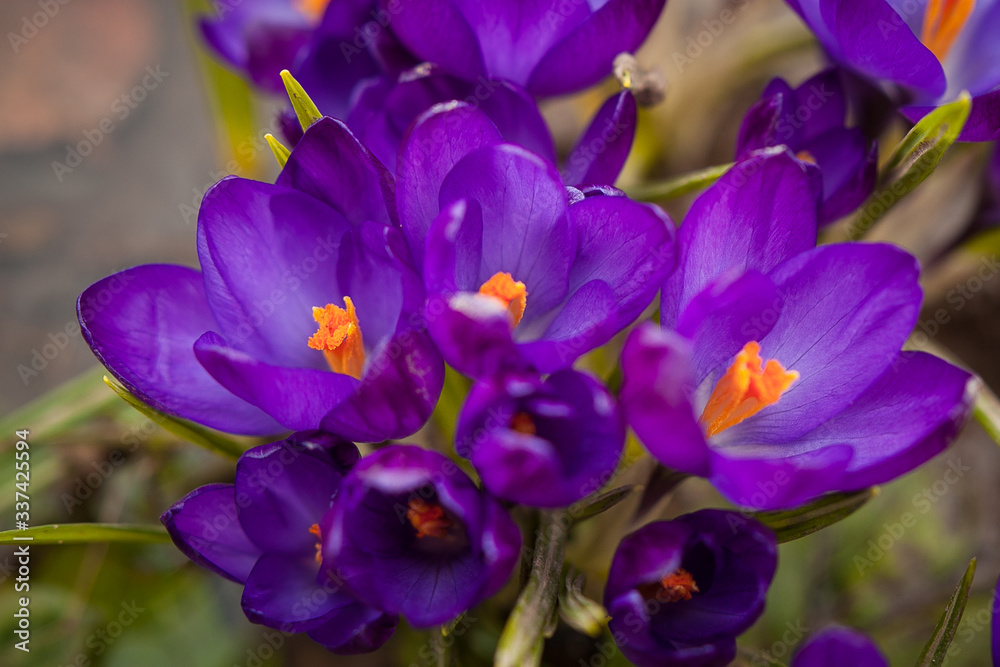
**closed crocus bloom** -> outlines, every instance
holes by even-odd
[[[888,481],[911,470],[946,448],[967,418],[979,385],[972,375],[930,354],[899,351],[916,322],[921,299],[916,259],[894,246],[871,244],[835,244],[815,248],[817,184],[800,162],[786,152],[767,152],[740,163],[694,203],[678,235],[679,268],[664,285],[660,328],[650,324],[637,329],[627,341],[622,358],[624,381],[621,399],[628,422],[653,455],[670,467],[707,478],[730,500],[746,507],[777,508],[801,504],[826,492],[853,490]]]
[[[224,4],[217,15],[204,17],[199,24],[207,43],[222,59],[246,75],[259,87],[279,93],[285,92],[279,73],[288,68],[309,91],[316,90],[317,100],[325,114],[341,118],[346,112],[350,96],[358,82],[381,73],[385,64],[379,48],[391,35],[386,25],[380,24],[376,0],[243,0],[230,6]]]
[[[838,667],[849,664],[853,667],[888,667],[889,663],[875,644],[865,635],[852,629],[840,627],[830,627],[809,638],[794,655],[789,667]]]
[[[322,526],[324,561],[336,563],[350,591],[375,608],[402,615],[415,627],[431,627],[449,621],[497,592],[507,581],[520,555],[521,537],[518,528],[498,501],[481,492],[461,469],[443,455],[410,445],[389,445],[365,457],[344,480],[337,502]]]
[[[420,323],[425,296],[395,219],[392,178],[340,122],[325,118],[310,128],[273,185],[239,178],[225,178],[206,194],[198,219],[198,251],[202,270],[166,265],[139,266],[98,282],[81,295],[78,310],[83,334],[96,355],[128,389],[154,408],[225,431],[252,435],[321,427],[357,441],[375,441],[412,434],[424,424],[435,404],[444,378],[441,359]],[[114,294],[114,299],[100,301],[103,294]]]
[[[161,518],[176,546],[197,564],[244,586],[242,606],[249,620],[288,632],[307,632],[311,638],[335,652],[344,654],[373,651],[387,641],[397,624],[397,617],[367,606],[346,592],[340,571],[320,559],[320,524],[340,489],[343,477],[359,458],[357,447],[348,442],[320,432],[299,432],[285,440],[249,449],[238,461],[234,484],[211,484],[195,490],[166,511]]]
[[[1000,28],[1000,3],[995,0],[787,0],[788,4],[801,16],[834,61],[876,82],[894,84],[904,90],[901,112],[913,121],[921,118],[938,105],[955,99],[964,89],[973,96],[972,112],[959,139],[966,141],[988,141],[1000,138],[1000,60],[997,56],[997,35]]]
[[[761,99],[748,112],[741,127],[736,150],[737,158],[744,159],[754,150],[784,145],[800,160],[817,165],[822,177],[823,188],[819,216],[820,225],[832,222],[856,209],[873,190],[877,173],[877,147],[867,140],[860,128],[846,128],[847,98],[838,69],[831,68],[813,77],[794,89],[781,79],[775,79],[766,88]]]
[[[553,165],[520,147],[504,143],[492,122],[481,112],[467,104],[455,103],[435,106],[415,124],[401,150],[397,194],[401,222],[415,260],[423,266],[428,297],[427,324],[445,359],[461,372],[480,378],[504,369],[532,367],[543,373],[570,366],[577,357],[604,343],[633,320],[648,306],[674,261],[673,225],[660,209],[597,189],[586,192],[565,186]]]
[[[571,370],[562,370],[544,379],[529,373],[513,373],[474,384],[459,417],[455,439],[457,453],[471,460],[479,473],[485,488],[498,497],[529,506],[548,507],[568,506],[599,489],[613,475],[624,447],[625,435],[624,422],[613,397],[598,381],[588,375]]]
[[[718,510],[702,510],[673,520],[650,523],[624,538],[614,556],[609,573],[604,602],[610,616],[609,628],[616,643],[627,658],[640,667],[678,666],[723,667],[733,660],[736,650],[736,637],[748,629],[763,612],[768,588],[776,570],[777,552],[774,534],[767,527],[733,512]]]
[[[454,75],[471,81],[481,77],[509,80],[526,88],[533,96],[544,96],[571,93],[592,85],[611,73],[613,60],[621,52],[632,52],[646,39],[667,0],[592,0],[568,3],[559,0],[382,0],[382,6],[395,14],[392,26],[402,43],[422,59],[438,64]]]

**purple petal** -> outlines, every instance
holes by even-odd
[[[331,206],[355,226],[370,221],[391,224],[396,222],[395,199],[393,178],[386,169],[353,134],[343,122],[329,118],[323,118],[308,128],[293,150],[276,181],[276,185],[301,191]]]
[[[643,42],[653,27],[666,4],[666,0],[609,0],[557,44],[549,50],[535,68],[527,85],[528,90],[537,96],[556,95],[573,92],[592,85],[611,73],[614,58],[621,52],[634,52]]]
[[[837,667],[848,663],[854,667],[888,667],[888,661],[871,639],[859,632],[846,628],[834,626],[826,629],[809,638],[794,655],[790,663],[791,667]]]
[[[288,632],[303,632],[320,627],[328,620],[330,614],[346,604],[351,604],[354,600],[345,592],[327,593],[318,579],[320,566],[313,557],[298,558],[280,554],[268,553],[261,557],[249,575],[242,597],[242,607],[249,621]]]
[[[709,449],[693,408],[691,397],[694,390],[694,370],[691,364],[690,343],[671,331],[660,330],[656,325],[648,324],[640,327],[629,336],[622,354],[622,365],[624,380],[621,392],[622,406],[628,422],[651,454],[665,464],[675,469],[695,475],[706,476],[710,473]]]
[[[309,637],[337,655],[353,655],[373,652],[378,649],[390,639],[394,632],[399,620],[398,616],[385,613],[358,602],[340,608],[326,620],[324,624],[309,631]]]
[[[819,219],[821,225],[832,222],[857,209],[873,191],[877,175],[877,145],[870,145],[860,128],[834,130],[814,139],[803,147],[814,157],[822,174],[823,186],[823,200],[820,208]]]
[[[786,259],[815,246],[820,185],[818,170],[807,167],[785,150],[772,149],[755,154],[739,162],[693,203],[678,233],[678,267],[664,286],[661,319],[664,326],[672,327],[681,311],[695,295],[725,273],[752,270],[766,273]]]
[[[461,373],[478,378],[494,375],[505,369],[518,369],[526,365],[511,336],[510,321],[507,311],[496,299],[475,294],[458,294],[450,299],[431,297],[426,314],[429,332],[446,362]]]
[[[169,508],[160,518],[175,545],[190,559],[199,565],[235,582],[244,583],[261,554],[260,549],[247,537],[238,520],[233,484],[211,484],[196,489]]]
[[[494,124],[482,111],[462,102],[434,106],[417,120],[404,141],[398,164],[398,204],[402,226],[417,266],[422,266],[427,231],[441,210],[439,192],[446,177],[458,162],[478,148],[499,143],[502,139]]]
[[[454,75],[471,80],[484,73],[483,57],[474,29],[451,0],[406,0],[398,3],[392,30],[407,48],[424,60],[438,64]]]
[[[196,340],[207,331],[218,326],[207,301],[201,273],[189,268],[167,265],[148,265],[133,268],[97,282],[82,293],[78,302],[78,315],[83,336],[98,358],[128,390],[157,410],[182,417],[227,432],[258,435],[274,434],[283,430],[277,422],[259,409],[232,394],[211,377],[196,359],[192,348]]]
[[[613,184],[617,179],[629,155],[635,135],[637,119],[637,109],[634,97],[630,90],[624,90],[606,101],[598,111],[585,132],[569,154],[562,179],[569,185]]]
[[[993,141],[1000,139],[1000,89],[974,97],[969,117],[959,137],[960,141],[974,142]],[[915,105],[901,108],[902,113],[913,122],[917,122],[924,116],[934,110],[937,106]]]

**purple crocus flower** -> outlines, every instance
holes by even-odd
[[[502,0],[382,0],[382,6],[394,12],[393,28],[401,41],[414,53],[425,60],[438,64],[456,76],[470,80],[481,77],[509,80],[522,86],[536,97],[566,94],[588,87],[611,73],[613,60],[620,52],[634,52],[648,35],[664,7],[667,0],[589,0],[585,2]]]
[[[392,634],[399,618],[363,604],[345,590],[341,573],[328,562],[321,562],[319,526],[337,494],[345,474],[360,458],[355,445],[330,435],[314,431],[295,433],[286,440],[256,447],[243,454],[237,464],[235,484],[211,484],[195,490],[166,511],[161,518],[176,546],[196,564],[244,586],[242,605],[248,620],[287,632],[303,632],[332,651],[343,654],[377,650]]]
[[[955,99],[965,89],[973,96],[972,111],[960,137],[963,141],[988,141],[1000,138],[1000,63],[996,36],[1000,26],[1000,2],[994,0],[820,0],[786,0],[814,33],[832,60],[877,83],[891,84],[903,89],[896,97],[903,104],[901,112],[913,121],[917,120],[941,104]]]
[[[265,90],[283,94],[284,88],[279,73],[286,68],[311,92],[323,112],[339,118],[345,116],[352,91],[360,81],[380,74],[400,60],[393,55],[400,49],[388,27],[391,15],[377,8],[377,3],[372,0],[244,0],[231,7],[223,7],[217,16],[202,18],[200,27],[208,45],[224,60]],[[413,57],[407,55],[402,60],[409,63]]]
[[[723,667],[735,658],[736,637],[749,628],[763,612],[767,591],[777,566],[777,552],[774,534],[764,526],[733,512],[718,510],[702,510],[673,520],[650,523],[624,538],[613,558],[605,592],[605,605],[611,618],[609,628],[615,641],[626,657],[640,667],[678,666]]]
[[[445,359],[459,371],[476,377],[494,374],[500,369],[531,366],[543,373],[567,367],[582,354],[602,344],[636,318],[651,301],[659,283],[673,265],[673,226],[662,210],[596,189],[587,192],[565,187],[554,166],[522,148],[503,142],[494,124],[480,111],[467,104],[455,103],[433,107],[413,127],[400,153],[397,199],[403,229],[416,262],[422,266],[429,299],[427,324]]]
[[[888,667],[889,662],[874,643],[865,635],[852,629],[834,626],[826,629],[809,638],[796,653],[790,663],[790,667],[837,667],[847,664],[857,667]]]
[[[443,363],[425,331],[419,328],[425,294],[396,223],[391,176],[338,120],[325,119],[311,126],[274,184],[227,177],[207,192],[199,215],[198,250],[202,271],[172,265],[142,265],[98,282],[80,296],[78,311],[84,336],[98,358],[135,395],[158,410],[233,433],[266,434],[320,427],[356,441],[378,441],[412,434],[423,425],[433,409],[443,382]]]
[[[632,332],[623,352],[624,381],[621,398],[627,420],[652,454],[666,465],[690,474],[706,477],[730,500],[745,507],[774,508],[794,506],[830,491],[854,490],[891,480],[930,459],[949,445],[969,414],[979,383],[969,373],[925,352],[900,352],[917,319],[921,298],[916,259],[894,246],[874,244],[835,244],[815,248],[818,183],[790,153],[771,150],[740,163],[694,203],[678,234],[679,267],[663,287],[661,329],[651,324]]]
[[[482,493],[459,467],[441,454],[410,445],[393,445],[378,450],[363,459],[343,481],[337,502],[322,524],[324,562],[336,562],[348,589],[362,600],[379,609],[403,615],[416,628],[442,624],[496,593],[507,581],[520,555],[521,537],[518,528],[498,501]]]
[[[832,68],[814,76],[797,88],[791,88],[782,78],[774,79],[766,88],[761,99],[748,111],[741,126],[736,149],[737,159],[744,159],[752,151],[785,144],[800,160],[817,165],[822,175],[823,190],[819,216],[820,225],[832,222],[856,209],[873,190],[877,174],[877,146],[868,141],[860,128],[848,128],[844,126],[847,109],[847,96],[838,69]]]
[[[513,373],[474,384],[459,416],[455,438],[457,454],[470,459],[482,478],[484,487],[499,498],[527,505],[542,507],[562,507],[570,505],[597,490],[613,476],[624,446],[625,425],[614,399],[605,387],[591,376],[572,370],[561,370],[544,379],[534,374]]]

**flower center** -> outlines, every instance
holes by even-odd
[[[510,273],[502,272],[497,272],[479,288],[479,294],[495,298],[503,304],[512,319],[512,329],[521,321],[526,305],[527,290],[523,282],[514,281]]]
[[[692,576],[686,569],[680,568],[662,577],[660,582],[662,589],[660,596],[661,600],[664,596],[667,602],[676,602],[682,600],[692,600],[692,593],[701,592]]]
[[[329,303],[323,308],[313,307],[312,315],[318,326],[317,332],[310,337],[308,344],[310,348],[323,351],[331,370],[360,379],[365,361],[362,333],[352,300],[345,296],[344,300],[346,309]]]
[[[322,16],[331,0],[294,0],[294,5],[299,12],[305,16],[309,20],[318,22]]]
[[[417,538],[433,537],[440,538],[445,537],[452,526],[452,522],[447,517],[443,508],[438,503],[429,503],[420,498],[411,498],[408,503],[408,509],[406,517],[417,532]]]
[[[921,37],[921,41],[941,62],[945,59],[953,43],[967,22],[974,8],[975,0],[929,0],[924,17]]]
[[[510,424],[510,428],[517,432],[528,435],[535,435],[537,431],[533,420],[530,415],[524,412],[517,412],[511,420]]]
[[[321,546],[322,546],[321,537],[321,532],[320,528],[318,524],[314,524],[309,528],[309,532],[315,536],[317,541],[315,547],[316,551],[315,558],[318,563],[322,563]]]
[[[778,361],[772,359],[763,364],[760,355],[760,344],[752,340],[746,344],[717,383],[705,407],[699,420],[705,431],[707,437],[711,437],[739,423],[779,400],[781,396],[800,375],[795,371],[786,371]]]

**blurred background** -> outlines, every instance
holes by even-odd
[[[101,381],[103,372],[78,333],[74,301],[86,285],[135,264],[168,262],[194,265],[197,206],[205,190],[228,172],[268,180],[277,169],[263,138],[281,101],[256,97],[205,53],[191,21],[208,3],[137,0],[6,0],[0,4],[0,348],[0,529],[14,528],[14,430],[31,429],[31,524],[103,521],[154,524],[164,508],[200,484],[231,479],[232,464],[168,434],[122,402]],[[887,485],[864,509],[832,528],[781,547],[781,563],[765,616],[744,638],[741,665],[785,664],[804,634],[836,621],[872,633],[896,665],[913,663],[970,558],[979,557],[975,589],[947,664],[988,665],[990,597],[1000,568],[1000,450],[974,421],[953,448],[916,472]],[[116,545],[38,546],[31,548],[31,653],[14,650],[16,561],[11,547],[0,547],[0,665],[106,666],[423,665],[425,636],[403,628],[375,657],[334,657],[304,638],[286,637],[247,623],[239,607],[240,587],[197,569],[169,544]],[[643,111],[633,155],[619,184],[626,186],[729,162],[741,118],[773,76],[799,84],[824,62],[808,32],[780,0],[672,0],[638,59],[663,73],[669,85],[664,103]],[[904,245],[922,260],[927,301],[919,330],[995,387],[1000,387],[1000,280],[974,278],[1000,245],[994,233],[971,235],[994,195],[983,174],[990,146],[964,145],[952,149],[939,171],[881,222],[871,237]],[[586,591],[597,600],[612,550],[631,524],[636,498],[582,526],[573,538],[568,558],[591,579]],[[546,665],[624,665],[607,635],[596,640],[561,627],[546,646]],[[512,589],[487,608],[473,611],[457,652],[464,665],[489,664]],[[614,84],[544,105],[562,151],[567,151]],[[671,516],[711,503],[724,504],[704,482],[691,480],[657,514]],[[651,466],[636,450],[637,463],[622,478],[642,483]],[[714,32],[711,23],[725,9],[736,11],[737,20]],[[666,208],[679,221],[691,200],[670,201]],[[889,134],[900,138],[906,128],[900,123]]]

